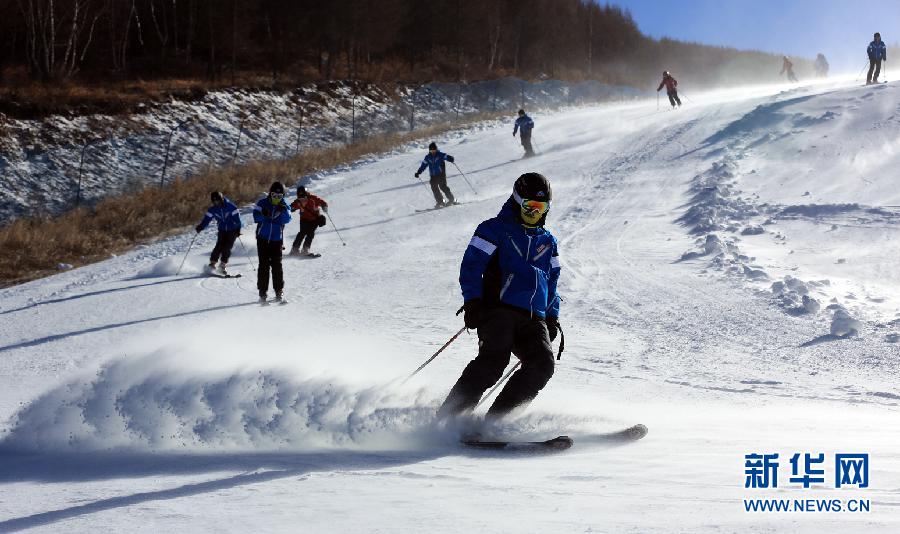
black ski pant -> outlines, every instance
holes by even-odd
[[[237,238],[240,234],[240,230],[235,230],[231,231],[222,231],[218,232],[217,241],[211,254],[210,259],[210,264],[214,264],[221,258],[222,263],[227,264],[230,258],[232,249]]]
[[[443,198],[440,192],[443,192],[449,202],[451,203],[455,201],[454,197],[447,184],[446,174],[442,174],[440,175],[435,175],[430,177],[430,184],[436,203],[443,203]]]
[[[282,241],[269,241],[261,238],[257,238],[258,256],[259,261],[258,278],[258,290],[260,295],[264,295],[268,292],[269,282],[269,273],[271,269],[273,287],[276,293],[281,292],[284,286],[282,263]]]
[[[511,353],[521,360],[521,367],[513,374],[488,411],[488,416],[498,418],[507,414],[517,407],[529,403],[548,382],[554,371],[554,356],[546,324],[542,319],[529,316],[528,312],[502,307],[497,307],[483,311],[478,329],[479,349],[477,357],[468,364],[439,410],[438,415],[444,417],[457,414],[474,408],[484,393],[500,379],[510,360]]]
[[[867,83],[877,82],[880,74],[882,60],[878,59],[879,60],[870,59],[870,65],[867,76]]]
[[[531,136],[531,132],[527,133],[527,134],[523,132],[521,135],[521,143],[524,148],[527,155],[533,155],[534,153],[532,145]]]
[[[318,221],[309,221],[301,219],[300,222],[300,230],[293,242],[292,249],[299,249],[301,246],[305,249],[309,249],[314,238],[315,233],[318,226]]]
[[[677,93],[677,90],[673,90],[675,91],[671,91],[667,92],[668,97],[671,105],[673,107],[679,106],[681,105],[681,101]]]

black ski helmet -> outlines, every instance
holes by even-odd
[[[519,109],[518,114],[519,115],[521,116],[526,114],[526,113],[524,109]]]
[[[534,172],[530,172],[521,175],[516,181],[514,185],[513,192],[514,197],[519,204],[524,200],[536,200],[546,202],[552,202],[552,189],[546,177],[539,173]]]
[[[296,191],[297,195],[298,198],[302,198],[307,196],[307,192],[304,186],[298,186]]]
[[[663,71],[663,76],[666,77],[664,76],[669,76],[669,72],[666,70],[667,71]]]
[[[269,192],[272,193],[279,193],[283,195],[285,193],[285,189],[282,183],[278,181],[276,181],[271,184]]]
[[[211,200],[213,203],[218,202],[222,202],[224,201],[224,197],[222,193],[218,191],[213,191],[210,196]]]
[[[437,146],[435,142],[431,142],[428,147],[429,150],[437,150]]]
[[[881,39],[881,37],[880,32],[876,32],[873,38],[876,39]]]

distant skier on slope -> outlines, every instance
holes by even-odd
[[[518,112],[518,117],[515,122],[513,136],[515,136],[518,130],[520,133],[520,140],[522,145],[525,150],[525,157],[535,156],[533,149],[531,139],[534,122],[526,113],[524,109],[520,109]]]
[[[814,63],[814,68],[817,77],[823,78],[827,77],[829,69],[829,64],[827,60],[823,54],[818,53],[816,59]]]
[[[658,87],[657,92],[658,92],[665,86],[667,90],[667,94],[672,108],[680,107],[682,104],[677,92],[677,88],[678,82],[668,71],[664,71],[662,80]]]
[[[885,44],[881,39],[880,33],[875,32],[873,41],[868,45],[867,52],[870,64],[867,76],[867,85],[875,83],[879,83],[878,78],[880,74],[882,61],[886,62],[886,48]]]
[[[793,64],[787,56],[783,56],[783,65],[779,75],[786,73],[787,79],[791,82],[798,82],[798,78],[796,76],[793,71]]]
[[[276,302],[283,302],[283,290],[284,284],[282,264],[283,227],[291,221],[290,209],[284,199],[284,186],[277,181],[271,185],[269,194],[256,203],[253,213],[254,220],[257,224],[256,234],[259,260],[258,279],[258,289],[261,303],[266,303],[269,283],[269,273],[271,269],[273,289],[276,295]]]
[[[439,208],[456,203],[455,199],[450,189],[447,184],[445,161],[454,162],[454,157],[439,151],[435,142],[431,142],[428,147],[429,152],[425,157],[415,174],[416,179],[427,167],[430,174],[430,184],[436,203],[434,208]],[[448,197],[445,203],[441,191]]]
[[[501,418],[516,408],[530,402],[546,384],[554,372],[554,358],[551,343],[559,332],[559,312],[560,300],[557,294],[557,284],[560,272],[557,240],[544,226],[552,198],[552,191],[548,180],[539,173],[528,173],[520,176],[515,183],[511,197],[506,201],[498,215],[479,224],[463,256],[459,279],[464,301],[464,321],[467,328],[477,329],[479,340],[478,356],[468,364],[438,411],[439,417],[451,416],[473,409],[485,391],[500,379],[513,352],[522,364],[501,391],[488,411],[488,418]]]
[[[297,186],[297,197],[290,206],[292,211],[300,210],[300,231],[293,242],[292,248],[290,252],[290,256],[311,256],[315,257],[319,255],[310,253],[310,248],[317,228],[326,225],[325,216],[320,213],[320,209],[326,213],[328,212],[328,205],[325,200],[313,194],[307,192],[304,186]],[[302,250],[299,249],[302,242]]]
[[[216,243],[210,256],[209,271],[222,276],[229,276],[226,269],[234,243],[240,233],[242,226],[239,209],[219,191],[215,191],[210,194],[212,204],[208,209],[200,223],[195,228],[197,233],[202,232],[214,218],[217,223],[218,235]],[[221,259],[217,269],[215,264]]]

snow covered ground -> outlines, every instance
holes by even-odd
[[[187,233],[97,264],[0,292],[0,485],[0,532],[32,528],[36,531],[519,532],[897,532],[900,525],[900,429],[895,426],[900,398],[900,297],[897,165],[900,161],[900,86],[834,81],[817,85],[691,94],[681,110],[657,112],[653,100],[535,116],[536,158],[522,160],[510,125],[475,128],[438,139],[478,191],[477,196],[458,175],[449,181],[463,205],[418,213],[432,204],[430,191],[412,177],[425,144],[302,181],[327,199],[346,246],[328,226],[316,237],[317,261],[285,259],[287,306],[256,306],[254,243],[245,237],[232,264],[242,279],[205,278],[200,273],[215,236],[209,230],[197,241],[181,276],[173,276],[192,236]],[[533,169],[551,178],[556,196],[547,226],[561,239],[563,320],[567,347],[554,377],[531,407],[491,432],[544,439],[566,432],[577,444],[565,453],[538,457],[461,450],[451,429],[434,426],[433,411],[477,348],[474,334],[466,334],[413,380],[401,381],[461,327],[458,264],[475,225],[498,211],[517,175]],[[744,498],[869,500],[870,512],[744,512]],[[746,489],[745,455],[779,453],[778,489]],[[869,453],[869,487],[834,488],[837,453]],[[825,481],[806,489],[789,481],[794,453],[825,454]],[[651,430],[640,442],[613,445],[596,436],[640,422]]]

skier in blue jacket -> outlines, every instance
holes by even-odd
[[[886,45],[881,39],[880,33],[875,32],[873,41],[867,46],[867,52],[870,63],[870,67],[867,76],[867,85],[874,83],[878,83],[878,78],[880,74],[882,60],[886,62]]]
[[[518,111],[518,117],[515,122],[513,134],[514,137],[519,130],[521,143],[525,150],[525,157],[529,157],[534,155],[534,153],[531,141],[531,136],[534,126],[534,122],[526,113],[523,108]]]
[[[257,224],[256,234],[259,260],[258,279],[258,289],[261,303],[266,303],[269,283],[269,272],[271,269],[273,289],[276,295],[275,302],[283,302],[283,291],[284,283],[282,266],[283,228],[291,221],[290,208],[284,199],[285,190],[283,184],[277,181],[271,185],[269,194],[255,204],[253,214],[254,220]]]
[[[555,339],[559,330],[560,301],[557,291],[560,268],[557,240],[544,226],[552,198],[552,191],[546,178],[538,173],[525,173],[515,181],[512,195],[506,202],[498,215],[481,223],[477,228],[463,256],[459,279],[464,301],[465,327],[477,329],[479,340],[478,356],[468,364],[439,410],[439,417],[455,415],[474,408],[486,390],[499,381],[513,353],[520,359],[521,367],[508,381],[488,411],[488,417],[498,418],[531,401],[546,384],[555,370],[551,341]]]
[[[223,276],[228,276],[226,268],[235,241],[240,234],[242,226],[239,209],[219,191],[211,192],[211,200],[212,204],[201,221],[195,228],[197,234],[205,229],[214,218],[217,222],[218,234],[216,243],[210,257],[209,270]],[[221,259],[217,270],[215,264]]]
[[[429,144],[429,152],[425,157],[415,174],[416,179],[427,167],[430,175],[430,184],[436,203],[434,208],[439,208],[456,203],[455,199],[447,184],[445,161],[454,162],[454,157],[439,151],[435,142]],[[445,204],[441,191],[446,195],[447,199]]]

